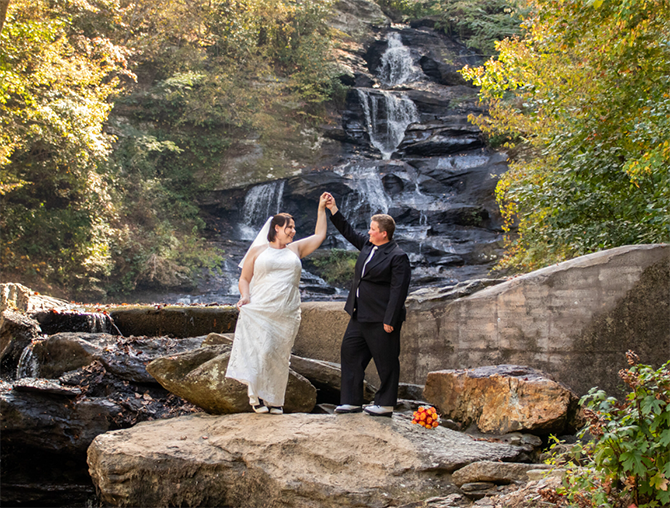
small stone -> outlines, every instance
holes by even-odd
[[[497,487],[494,483],[486,482],[475,482],[471,483],[466,483],[461,486],[461,490],[468,493],[472,492],[476,492],[486,490],[493,490]]]

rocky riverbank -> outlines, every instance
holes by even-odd
[[[565,409],[537,434],[521,418],[517,433],[482,434],[469,416],[450,420],[448,404],[442,406],[443,424],[431,431],[410,423],[412,412],[440,390],[424,391],[423,385],[403,384],[395,417],[381,420],[364,415],[336,416],[331,413],[339,398],[339,364],[293,356],[291,362],[295,389],[288,392],[286,411],[292,413],[279,417],[249,413],[244,388],[224,379],[226,359],[233,335],[217,333],[194,337],[121,335],[110,314],[96,314],[55,299],[45,298],[17,285],[3,285],[0,352],[4,380],[0,385],[0,422],[2,433],[2,503],[6,506],[82,506],[96,504],[127,506],[162,506],[176,504],[192,506],[305,506],[414,506],[430,499],[429,506],[467,506],[527,485],[527,470],[547,469],[538,462],[548,428],[557,433],[567,432]],[[158,329],[182,330],[171,313],[150,315]],[[48,314],[51,330],[62,330],[75,323],[78,330],[44,334],[38,319]],[[115,334],[98,331],[101,322],[108,323]],[[535,393],[536,408],[551,406],[547,397],[540,403]],[[515,373],[498,368],[494,376],[509,376]],[[495,474],[483,465],[500,464]],[[508,418],[519,408],[507,406]],[[464,469],[471,464],[480,464],[479,469]],[[538,374],[539,386],[548,381]],[[91,330],[80,329],[88,322]],[[556,391],[545,392],[552,399]]]

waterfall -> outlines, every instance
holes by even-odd
[[[241,238],[244,240],[253,240],[261,227],[270,216],[279,213],[282,200],[285,181],[281,180],[262,184],[252,187],[245,196],[245,201],[243,207],[242,221],[240,225]]]
[[[381,64],[378,70],[378,75],[385,86],[391,87],[417,80],[423,77],[423,73],[420,68],[415,66],[408,47],[404,46],[399,33],[389,33],[387,40],[388,46],[381,59]]]
[[[39,368],[37,360],[33,354],[33,343],[25,347],[20,357],[17,367],[16,374],[16,378],[20,379],[28,377],[39,377]]]
[[[371,214],[380,213],[388,213],[391,202],[385,191],[381,180],[379,176],[377,166],[373,164],[348,164],[343,169],[343,173],[350,177],[350,186],[355,192],[348,195],[343,203],[343,209],[347,211],[347,215],[353,217],[357,216],[363,204],[367,203],[369,205]]]
[[[419,121],[419,115],[415,104],[405,96],[397,96],[386,90],[365,90],[357,89],[358,95],[364,111],[368,134],[372,145],[381,152],[384,160],[389,160],[394,151],[403,140],[407,126]]]

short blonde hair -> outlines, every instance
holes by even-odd
[[[389,241],[393,239],[393,237],[396,225],[394,219],[390,215],[384,214],[376,214],[372,216],[371,220],[377,223],[380,231],[387,233],[387,237]]]

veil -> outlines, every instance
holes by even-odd
[[[239,264],[239,268],[243,268],[244,262],[247,258],[251,250],[256,247],[262,245],[268,245],[269,243],[267,238],[273,216],[270,216],[267,220],[264,225],[259,232],[242,259]]]

